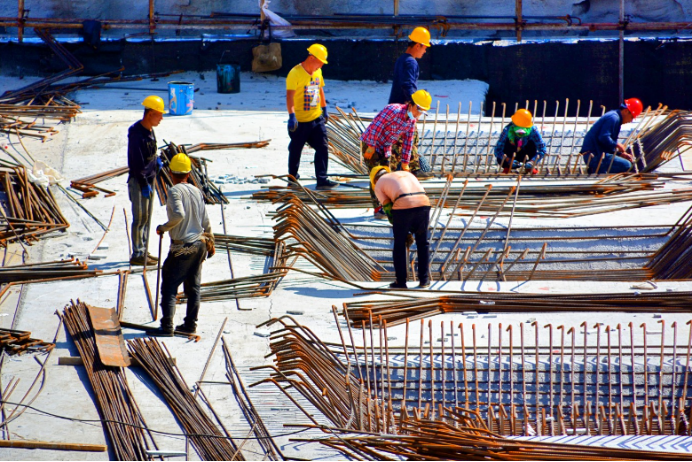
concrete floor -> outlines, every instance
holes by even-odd
[[[270,146],[259,150],[245,149],[203,152],[203,156],[211,160],[210,175],[230,174],[243,177],[285,173],[287,137],[282,80],[243,74],[242,92],[234,95],[216,94],[214,74],[207,73],[203,81],[196,75],[176,76],[175,80],[193,79],[200,89],[192,116],[166,116],[156,131],[160,146],[164,140],[177,143],[238,142],[272,138]],[[340,341],[330,308],[351,300],[359,290],[292,271],[269,298],[240,299],[241,312],[233,300],[203,303],[198,330],[203,339],[197,344],[178,337],[164,340],[190,387],[199,379],[222,323],[227,319],[223,333],[246,385],[266,377],[266,371],[249,371],[250,367],[269,364],[267,330],[254,327],[268,319],[299,311],[294,317],[331,343]],[[128,82],[129,89],[116,88],[80,91],[72,97],[83,105],[84,112],[70,124],[59,126],[60,133],[47,143],[24,140],[30,154],[61,171],[67,179],[74,179],[126,165],[126,128],[141,117],[140,101],[154,89],[165,89],[164,82]],[[78,355],[63,327],[57,333],[57,347],[49,359],[43,386],[31,405],[42,412],[30,409],[9,425],[13,439],[106,444],[84,370],[79,367],[57,365],[58,357]],[[117,275],[77,281],[34,284],[15,289],[0,305],[0,326],[32,331],[32,337],[49,340],[55,337],[59,319],[53,313],[77,298],[93,306],[115,307],[118,287]],[[113,220],[104,241],[108,246],[105,260],[89,261],[89,266],[107,271],[126,268],[129,257],[125,214],[131,215],[124,176],[100,184],[118,194],[80,201],[105,224]],[[307,421],[274,386],[264,385],[250,389],[250,394],[270,430],[287,456],[318,460],[339,458],[338,454],[319,445],[288,441],[295,430],[283,424]],[[228,234],[268,237],[272,236],[271,203],[249,201],[249,195],[261,185],[249,183],[222,185],[230,204],[208,207],[214,232],[223,232],[222,212],[226,218]],[[105,233],[94,221],[59,192],[55,195],[70,226],[66,233],[56,234],[29,248],[30,261],[51,261],[71,255],[89,255]],[[661,319],[683,325],[691,316],[676,313],[656,318],[650,314],[587,313],[528,313],[507,315],[444,315],[439,320],[518,324],[535,317],[538,322],[577,327],[582,321],[612,323],[646,322],[652,327]],[[161,449],[185,451],[185,442],[180,429],[164,402],[137,368],[128,370],[129,383],[151,429],[174,434],[155,436]],[[630,283],[550,281],[507,283],[469,281],[464,290],[532,292],[540,293],[629,291]],[[673,224],[690,204],[679,204],[562,221],[561,225],[620,223]],[[334,97],[376,110],[385,101],[388,85],[359,82],[334,82],[330,89]],[[233,436],[246,437],[249,430],[227,385],[205,385],[205,391]],[[5,386],[13,376],[22,379],[12,399],[22,398],[40,367],[32,355],[7,358],[1,374]],[[141,275],[130,275],[123,319],[135,323],[152,322]],[[109,454],[12,449],[0,451],[0,460],[104,460]],[[587,444],[611,444],[623,447],[646,447],[687,451],[689,440],[650,438],[591,439]],[[465,91],[480,100],[486,88],[474,82],[424,82],[432,93],[457,94]],[[214,281],[231,277],[227,257],[222,252],[204,264],[203,281]],[[262,258],[233,255],[236,277],[260,273]],[[217,348],[204,380],[225,382],[223,355]],[[337,217],[370,222],[371,210],[334,210]],[[304,179],[313,175],[312,152],[304,152],[300,173]],[[691,290],[688,282],[661,283],[658,290]],[[246,459],[262,458],[252,440],[243,449]],[[391,346],[404,340],[403,326],[390,330]],[[15,136],[1,140],[12,151],[24,153]],[[152,224],[165,222],[165,208],[156,206]],[[443,290],[460,290],[462,282],[444,284]],[[2,85],[13,89],[21,83],[5,79]],[[124,330],[126,339],[142,336],[139,332]],[[17,256],[22,250],[14,245],[7,251]],[[167,254],[168,242],[164,238],[162,255]],[[149,250],[156,254],[155,240]],[[680,342],[687,334],[679,330]],[[555,221],[539,220],[547,226]],[[296,436],[320,435],[307,432]],[[534,225],[538,220],[522,219]],[[385,285],[371,283],[368,288]],[[197,459],[193,449],[189,458]]]

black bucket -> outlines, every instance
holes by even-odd
[[[240,63],[234,62],[224,61],[224,55],[230,51],[226,50],[222,55],[217,67],[217,93],[240,93]]]

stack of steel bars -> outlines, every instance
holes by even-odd
[[[124,369],[117,367],[106,367],[97,358],[97,348],[93,329],[87,311],[87,305],[79,300],[64,309],[63,316],[64,323],[75,343],[83,362],[88,379],[93,391],[95,401],[109,441],[109,447],[117,460],[152,460],[146,452],[153,447],[158,448],[149,430],[129,387]]]
[[[90,270],[87,264],[78,260],[70,259],[68,260],[60,260],[49,262],[28,263],[19,265],[11,265],[0,267],[0,284],[12,283],[37,282],[65,279],[94,277],[103,271],[97,270]]]
[[[633,145],[633,153],[639,161],[638,167],[639,171],[652,171],[667,162],[680,156],[685,152],[690,149],[692,141],[692,113],[688,111],[674,110],[661,122],[647,129],[638,137]]]
[[[31,332],[0,328],[0,355],[6,353],[9,355],[20,355],[29,352],[49,352],[55,347],[55,343],[47,342],[37,339],[31,338]]]
[[[81,178],[77,179],[71,181],[70,187],[82,191],[82,197],[85,198],[97,196],[99,192],[104,192],[107,198],[116,194],[112,191],[95,186],[97,183],[111,179],[129,172],[129,167],[121,167],[115,169]]]
[[[225,460],[230,461],[245,460],[237,445],[218,419],[216,413],[212,411],[222,428],[223,434],[202,408],[191,392],[182,375],[178,369],[172,365],[171,357],[167,350],[155,339],[143,339],[139,338],[128,341],[128,346],[131,353],[154,382],[185,431],[197,453],[202,460]]]
[[[352,327],[359,328],[365,323],[385,321],[391,326],[402,324],[408,320],[412,321],[447,313],[491,312],[506,313],[549,312],[567,311],[582,312],[604,312],[609,311],[659,313],[688,313],[692,304],[692,292],[613,293],[599,294],[531,294],[466,292],[460,295],[449,295],[434,297],[412,297],[401,300],[369,300],[349,302],[343,304]]]

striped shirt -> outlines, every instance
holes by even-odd
[[[407,104],[391,104],[386,106],[373,120],[361,137],[362,142],[369,146],[374,147],[376,152],[383,153],[386,158],[391,157],[391,147],[397,140],[402,139],[401,158],[401,163],[409,163],[413,145],[414,135],[416,131],[416,120],[407,118]]]

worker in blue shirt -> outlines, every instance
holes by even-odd
[[[409,104],[412,100],[412,95],[418,90],[417,86],[419,74],[419,68],[417,60],[422,58],[430,46],[430,33],[425,27],[416,27],[408,37],[409,41],[405,52],[397,60],[395,64],[392,86],[388,104]],[[418,134],[416,130],[409,166],[412,173],[419,178],[427,178],[433,176],[430,172],[432,170],[428,162],[419,156],[417,147],[419,142]],[[398,154],[401,149],[400,143],[396,143],[393,150],[395,157],[392,161],[394,170],[400,169],[401,160]]]
[[[618,141],[621,125],[628,123],[640,115],[643,109],[643,103],[638,98],[631,98],[624,101],[617,110],[608,111],[597,121],[593,125],[585,136],[581,151],[584,161],[587,165],[589,174],[618,173],[627,172],[632,168],[633,156],[626,151],[626,147]]]

